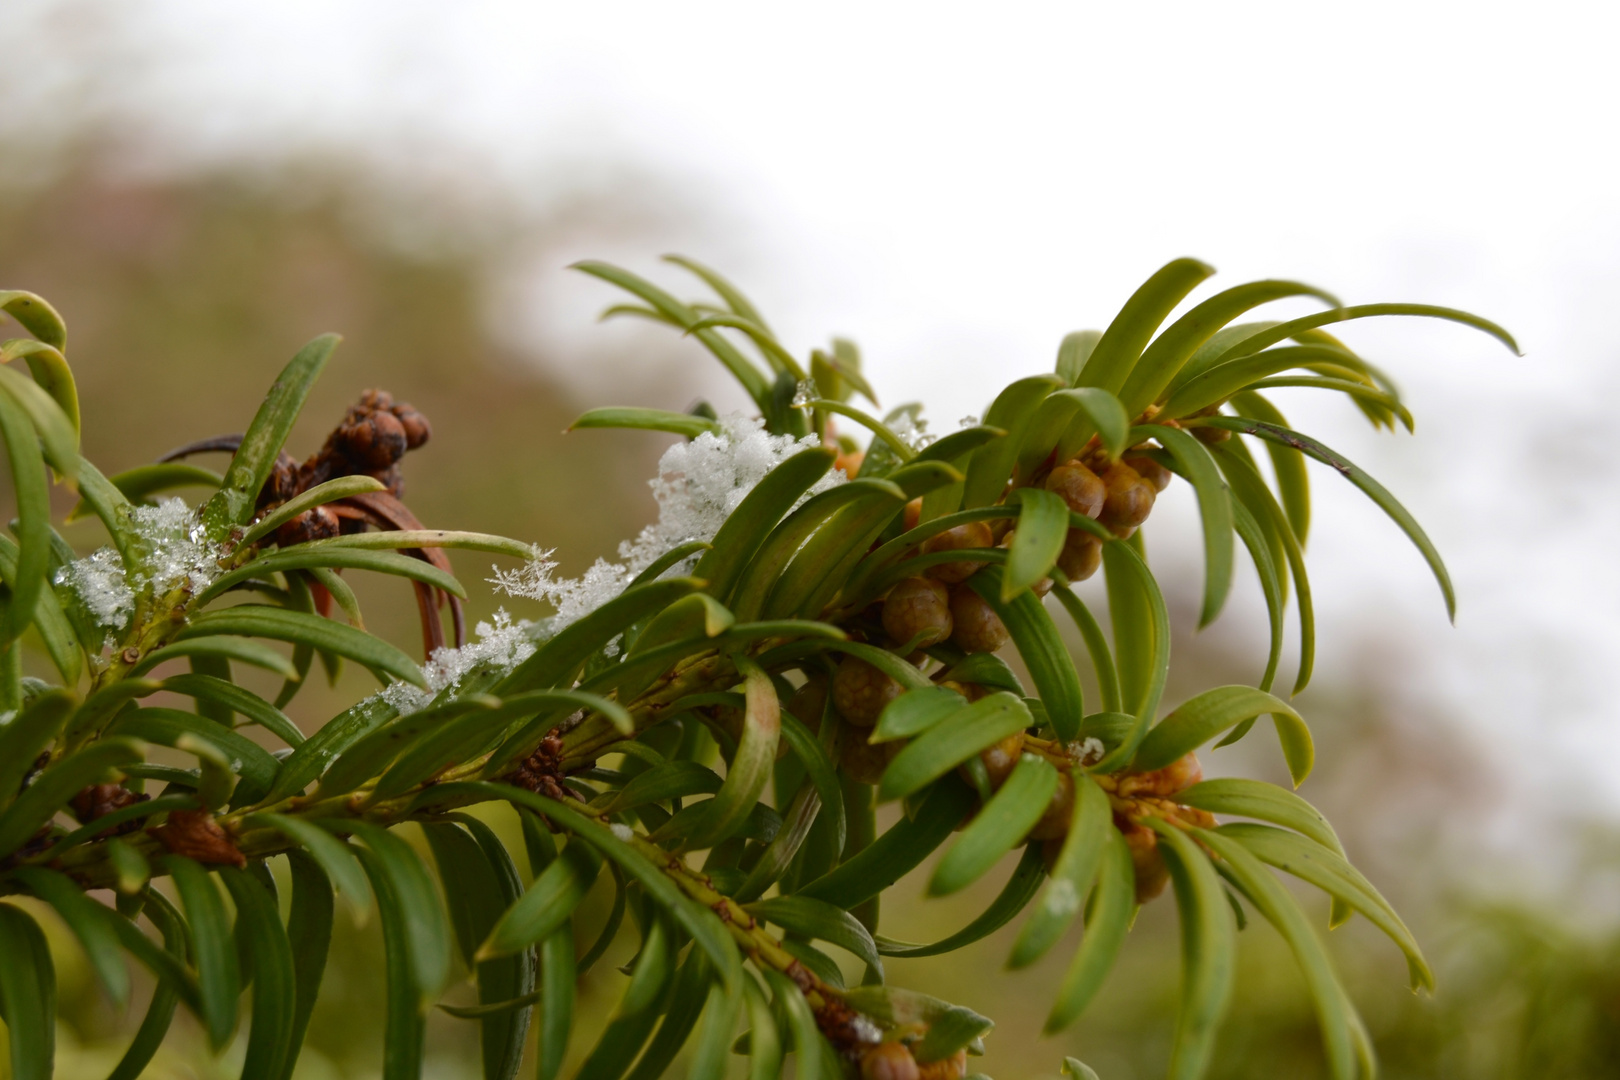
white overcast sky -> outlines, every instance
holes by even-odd
[[[1476,727],[1525,773],[1525,792],[1619,815],[1620,720],[1611,704],[1620,642],[1620,480],[1612,431],[1620,339],[1610,326],[1620,292],[1620,186],[1616,182],[1620,7],[1596,3],[1418,3],[854,4],[294,2],[8,3],[0,11],[0,48],[41,58],[41,80],[115,69],[127,80],[92,104],[173,159],[273,158],[289,149],[352,152],[537,198],[609,174],[648,177],[647,200],[672,191],[714,213],[691,252],[743,280],[800,352],[836,331],[857,337],[886,399],[924,398],[939,426],[952,427],[1008,378],[1048,368],[1063,332],[1104,324],[1134,287],[1166,259],[1190,253],[1216,265],[1226,285],[1251,277],[1301,277],[1355,302],[1401,299],[1466,306],[1518,334],[1524,359],[1465,329],[1400,321],[1344,335],[1396,374],[1419,421],[1418,437],[1373,435],[1346,405],[1278,396],[1294,419],[1384,478],[1426,524],[1450,562],[1462,598],[1454,631],[1417,556],[1378,512],[1324,472],[1312,545],[1325,661],[1378,617],[1388,647],[1430,678],[1413,696]],[[536,331],[567,347],[634,330],[592,325],[606,292],[557,265],[534,268]],[[658,252],[611,252],[645,271]],[[582,393],[609,396],[613,384],[583,380]]]

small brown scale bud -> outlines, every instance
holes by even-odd
[[[1135,878],[1135,897],[1138,904],[1146,903],[1162,893],[1168,881],[1168,870],[1158,849],[1157,834],[1144,826],[1127,822],[1121,825],[1121,831],[1131,854]]]
[[[87,824],[108,814],[137,803],[147,801],[150,795],[133,793],[121,784],[107,783],[87,786],[79,791],[73,798],[71,804],[75,817],[83,824]],[[135,822],[130,822],[116,831],[127,832],[137,827]]]
[[[922,509],[922,499],[919,495],[905,504],[903,515],[904,530],[909,531],[916,528],[920,522],[920,517]]]
[[[247,860],[211,813],[201,810],[177,810],[170,813],[164,825],[149,830],[169,851],[205,864],[225,864],[243,868]]]
[[[1168,798],[1202,780],[1201,765],[1194,753],[1189,753],[1164,768],[1123,778],[1118,791],[1123,796],[1146,795]]]
[[[1144,480],[1136,470],[1121,462],[1109,466],[1102,477],[1108,491],[1104,506],[1098,520],[1119,535],[1128,535],[1144,522],[1151,512],[1156,495],[1153,484]]]
[[[432,431],[431,424],[425,416],[408,403],[395,404],[391,410],[400,423],[405,433],[407,450],[417,450],[431,438]]]
[[[863,728],[853,728],[845,732],[839,760],[840,768],[852,779],[859,783],[874,785],[878,783],[889,764],[904,746],[904,740],[894,740],[873,744],[868,741],[869,731]]]
[[[860,1072],[862,1080],[919,1080],[919,1068],[908,1048],[900,1042],[885,1042],[871,1048],[862,1055],[860,1062]]]
[[[819,732],[828,692],[827,680],[819,676],[814,676],[798,689],[788,701],[786,708],[789,713],[813,732]]]
[[[1045,489],[1060,496],[1072,511],[1094,519],[1103,511],[1107,492],[1103,479],[1077,459],[1055,468],[1048,474],[1044,484]]]
[[[312,508],[285,523],[277,529],[274,535],[276,543],[283,548],[297,544],[337,536],[340,531],[340,522],[335,513],[325,504]]]
[[[834,706],[843,717],[851,723],[861,727],[874,726],[885,707],[903,692],[901,684],[871,665],[855,658],[846,656],[841,660],[833,678],[832,695]]]
[[[1122,459],[1124,464],[1136,470],[1141,477],[1152,484],[1156,492],[1162,493],[1169,486],[1174,474],[1168,469],[1151,458],[1136,456],[1127,456]]]
[[[833,468],[842,471],[846,477],[852,479],[857,477],[864,462],[864,451],[855,451],[847,453],[840,453],[835,459]]]
[[[1072,529],[1068,532],[1064,547],[1057,558],[1057,566],[1071,582],[1083,581],[1092,576],[1100,566],[1102,555],[1102,540],[1080,529]]]
[[[1059,840],[1067,834],[1072,817],[1075,794],[1074,781],[1066,771],[1059,771],[1057,788],[1041,817],[1027,835],[1027,841]]]
[[[1010,636],[1004,624],[991,606],[970,587],[961,584],[950,591],[950,607],[953,624],[952,641],[967,653],[985,653],[994,652],[1006,644]]]
[[[998,789],[1003,785],[1022,756],[1025,739],[1025,732],[1016,732],[981,752],[980,757],[986,767],[993,788]]]
[[[970,522],[944,531],[923,542],[920,549],[923,555],[973,548],[992,548],[996,542],[990,526],[983,522]],[[930,567],[924,572],[930,577],[948,584],[958,583],[973,575],[983,564],[971,561],[938,564]]]
[[[965,1050],[960,1050],[949,1056],[927,1064],[918,1063],[918,1080],[961,1080],[966,1076],[967,1056]]]
[[[926,648],[945,640],[951,635],[953,624],[948,590],[941,582],[925,577],[914,577],[903,580],[892,589],[883,603],[881,619],[885,632],[897,646],[915,641],[915,648]]]

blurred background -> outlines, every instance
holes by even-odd
[[[700,347],[655,326],[594,319],[616,296],[566,265],[602,257],[695,293],[658,255],[679,250],[741,283],[799,354],[839,333],[859,341],[884,406],[922,399],[937,430],[951,430],[1010,378],[1049,369],[1064,332],[1105,325],[1135,286],[1168,258],[1192,254],[1219,267],[1218,286],[1256,277],[1303,278],[1353,302],[1407,300],[1468,307],[1512,329],[1524,358],[1460,327],[1396,321],[1355,325],[1344,336],[1402,381],[1419,433],[1376,436],[1346,403],[1276,394],[1290,418],[1380,477],[1424,523],[1449,561],[1461,598],[1454,629],[1420,560],[1389,521],[1334,475],[1319,470],[1310,558],[1320,626],[1317,678],[1298,703],[1319,737],[1319,768],[1303,791],[1337,824],[1352,857],[1400,908],[1439,968],[1438,997],[1410,996],[1398,954],[1357,919],[1331,937],[1390,1077],[1620,1076],[1620,730],[1612,703],[1620,628],[1620,470],[1610,428],[1620,355],[1609,317],[1620,289],[1615,8],[1592,3],[814,5],[294,2],[266,5],[7,0],[0,11],[0,284],[43,293],[66,315],[92,459],[111,474],[191,439],[241,429],[285,358],[319,331],[346,335],[291,444],[307,454],[364,387],[384,386],[431,417],[435,439],[407,461],[407,500],[426,524],[493,531],[549,546],[576,573],[655,515],[645,486],[666,439],[561,429],[596,404],[743,406]],[[1038,1031],[1066,957],[1006,976],[1007,934],[947,958],[891,963],[890,980],[929,989],[998,1019],[982,1068],[1003,1079],[1055,1074],[1065,1053],[1085,1058],[1107,1080],[1162,1075],[1179,976],[1172,904],[1147,908],[1102,999],[1076,1029],[1048,1041]],[[1251,578],[1215,627],[1193,633],[1199,565],[1193,498],[1177,490],[1148,536],[1178,624],[1171,704],[1218,681],[1252,680],[1263,659],[1263,609]],[[1216,1076],[1317,1077],[1323,1069],[1309,1002],[1276,934],[1251,925]],[[380,1074],[380,949],[374,926],[340,935],[299,1080]],[[63,942],[62,1075],[105,1076],[141,1015],[114,1015]],[[930,940],[969,920],[1000,886],[923,905],[919,878],[885,906],[886,933]],[[216,1061],[182,1020],[149,1076],[223,1078],[240,1068],[241,1044]],[[473,1026],[440,1017],[430,1031],[431,1076],[477,1075]],[[370,625],[417,649],[409,592],[360,584]],[[1265,732],[1204,759],[1207,773],[1281,777]],[[623,978],[606,962],[591,973],[575,1050],[587,1048]],[[371,690],[353,676],[294,702],[306,727]],[[495,610],[479,558],[462,559],[476,617]]]

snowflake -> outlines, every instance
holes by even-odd
[[[156,505],[134,507],[131,516],[134,545],[145,568],[131,575],[116,550],[106,546],[58,570],[54,583],[72,588],[99,625],[121,630],[133,613],[137,589],[159,595],[187,582],[193,591],[203,590],[218,576],[220,551],[207,542],[203,526],[189,506],[179,498],[161,499]]]

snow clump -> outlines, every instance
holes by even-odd
[[[529,623],[513,621],[503,607],[495,613],[492,622],[478,622],[474,629],[478,639],[459,648],[441,647],[435,650],[421,669],[427,686],[426,690],[404,682],[394,682],[379,693],[402,716],[421,710],[443,690],[457,686],[464,677],[476,668],[486,666],[502,672],[511,670],[535,653],[536,647],[528,632]]]
[[[154,505],[133,507],[131,518],[135,543],[146,568],[130,576],[117,551],[106,546],[58,570],[54,582],[71,587],[98,624],[116,630],[124,627],[134,610],[136,590],[148,590],[158,596],[186,582],[194,592],[204,589],[219,575],[219,551],[207,542],[204,527],[189,506],[180,498],[165,498]]]
[[[733,416],[722,419],[722,433],[704,433],[689,442],[673,444],[660,459],[658,475],[650,483],[660,516],[634,539],[620,544],[618,564],[599,559],[578,579],[557,579],[551,551],[536,548],[530,561],[515,571],[496,570],[490,581],[500,593],[549,602],[557,611],[552,627],[558,631],[618,596],[636,576],[673,548],[692,540],[710,541],[738,505],[767,474],[794,454],[820,445],[814,436],[769,435],[762,420]],[[832,469],[805,493],[804,499],[846,481],[842,471]],[[696,560],[694,556],[670,568],[669,574],[685,573]]]

